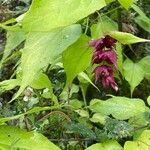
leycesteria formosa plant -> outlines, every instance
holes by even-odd
[[[92,64],[98,64],[98,66],[94,69],[95,77],[95,82],[98,82],[100,80],[104,88],[112,87],[115,91],[118,91],[118,87],[115,81],[114,77],[114,73],[117,69],[117,55],[115,51],[115,47],[117,40],[108,35],[107,35],[103,37],[95,40],[91,40],[89,43],[90,46],[94,47],[94,51],[92,59]]]

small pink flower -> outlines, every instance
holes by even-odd
[[[95,51],[92,59],[92,63],[94,64],[98,64],[102,62],[102,61],[106,61],[107,63],[115,65],[116,68],[117,64],[117,56],[114,50],[112,49],[108,49],[110,50],[102,51]]]
[[[118,91],[118,87],[115,81],[113,76],[105,76],[107,77],[103,77],[102,80],[103,87],[108,88],[110,86],[116,91]]]
[[[111,86],[115,91],[118,91],[118,87],[114,79],[113,75],[113,71],[111,67],[110,66],[102,65],[103,66],[99,66],[95,68],[95,74],[96,78],[95,82],[98,82],[96,81],[101,80],[103,87],[107,88]]]
[[[91,40],[89,43],[90,46],[94,47],[96,51],[102,50],[105,46],[105,44],[103,40],[103,38],[102,38],[95,40]]]
[[[102,65],[97,67],[96,67],[94,71],[95,72],[96,80],[95,82],[97,82],[101,77],[106,76],[104,77],[108,76],[112,76],[113,75],[113,71],[111,67],[110,66]]]

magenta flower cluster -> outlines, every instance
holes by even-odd
[[[94,47],[94,51],[92,59],[92,64],[98,64],[100,65],[96,67],[94,71],[95,73],[95,80],[96,82],[100,80],[103,86],[104,87],[106,88],[111,86],[115,91],[118,91],[118,87],[114,79],[114,70],[118,69],[117,68],[117,56],[115,50],[115,45],[117,41],[113,38],[108,35],[106,35],[106,36],[96,40],[91,40],[89,43],[90,46]]]

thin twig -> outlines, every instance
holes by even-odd
[[[121,6],[119,6],[107,12],[102,14],[101,16],[104,16],[113,12],[123,7]]]
[[[64,112],[58,111],[53,111],[43,117],[39,120],[37,121],[43,121],[43,120],[48,118],[50,115],[55,114],[62,114],[60,115],[64,116],[64,119],[65,117],[67,121],[70,122],[71,122],[71,120]]]
[[[93,139],[87,139],[89,138],[82,139],[78,139],[71,138],[67,139],[48,139],[53,142],[54,141],[58,142],[63,141],[61,142],[66,141],[93,141]]]

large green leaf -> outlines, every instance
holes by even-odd
[[[104,35],[105,34],[106,34],[111,31],[114,31],[118,29],[117,25],[113,20],[106,16],[102,16],[104,17],[100,17],[102,18],[98,20],[100,21],[96,24],[93,24],[91,28],[91,32],[93,40],[95,38],[98,38]]]
[[[135,117],[146,112],[147,110],[147,108],[144,103],[141,99],[131,99],[124,97],[114,97],[105,101],[96,99],[92,100],[89,107],[93,112],[100,113],[103,115],[111,115],[115,118],[121,120],[129,119],[130,118],[135,116]]]
[[[28,34],[26,41],[25,47],[23,51],[21,60],[22,76],[21,86],[19,90],[15,96],[12,100],[16,99],[23,91],[24,90],[26,86],[30,85],[30,84],[34,79],[37,74],[45,67],[50,63],[53,63],[57,57],[59,57],[64,49],[65,49],[70,45],[76,41],[79,37],[81,33],[81,29],[80,25],[74,25],[61,29],[54,30],[50,32],[32,32]]]
[[[150,130],[145,130],[136,141],[127,141],[124,146],[124,150],[149,150],[150,148]]]
[[[150,80],[150,56],[147,56],[145,57],[139,61],[139,63],[142,67],[146,78]]]
[[[82,35],[78,41],[72,45],[66,50],[63,53],[63,60],[64,68],[66,72],[67,76],[67,81],[66,85],[69,85],[72,81],[79,73],[83,71],[90,65],[92,54],[91,48],[88,45],[89,38],[87,36],[83,35]]]
[[[117,40],[121,43],[124,44],[132,44],[140,42],[150,42],[150,40],[140,38],[133,35],[129,33],[116,31],[112,31],[108,34]]]
[[[120,144],[116,141],[111,140],[103,143],[98,143],[94,144],[91,146],[85,149],[86,150],[122,150],[122,148]]]
[[[118,0],[119,2],[123,7],[127,9],[133,4],[134,0]]]
[[[60,148],[59,148],[51,142],[45,137],[41,134],[33,131],[32,132],[28,132],[26,131],[13,126],[9,126],[3,125],[4,126],[0,126],[0,147],[4,148],[6,150],[18,150],[16,149],[25,150],[60,150]]]
[[[4,53],[2,59],[0,63],[2,64],[5,59],[10,55],[11,51],[17,47],[21,42],[25,40],[25,34],[22,32],[16,32],[8,31],[7,34],[7,39],[5,48]]]
[[[86,17],[90,14],[106,6],[105,0],[59,0],[33,0],[32,4],[29,10],[24,17],[22,21],[16,26],[20,26],[21,23],[21,29],[19,30],[30,31],[49,31],[55,28],[66,26],[70,25]]]
[[[134,88],[140,84],[140,83],[144,78],[144,72],[142,68],[139,63],[134,63],[130,60],[128,59],[124,62],[123,67],[124,71],[124,75],[125,79],[129,82],[131,89],[131,94],[132,94],[134,89],[136,89]]]

